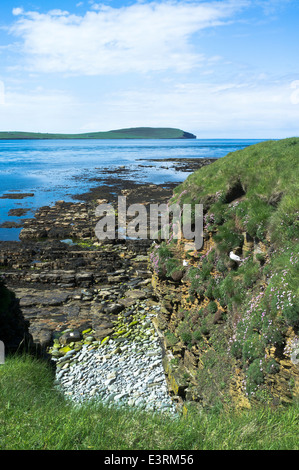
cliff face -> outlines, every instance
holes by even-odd
[[[256,403],[270,403],[274,405],[290,403],[299,396],[299,341],[298,337],[299,317],[298,288],[298,201],[295,196],[298,183],[299,139],[287,139],[282,141],[263,143],[232,154],[194,173],[176,191],[171,201],[183,203],[202,203],[204,211],[204,242],[201,250],[197,251],[185,240],[165,241],[155,245],[150,256],[152,264],[154,289],[163,304],[163,310],[156,319],[156,327],[162,334],[166,352],[164,364],[173,393],[179,396],[182,403],[190,403],[208,406],[233,404],[237,407],[249,407]]]
[[[24,318],[20,309],[19,302],[15,297],[14,293],[9,290],[0,279],[0,339],[4,344],[5,348],[5,352],[13,352],[28,347],[31,343],[31,337],[28,330],[28,323]]]

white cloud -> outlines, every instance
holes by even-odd
[[[5,103],[0,107],[0,130],[17,130],[47,132],[77,132],[102,131],[127,127],[149,126],[154,127],[178,127],[195,134],[200,138],[283,138],[298,134],[299,105],[291,102],[291,94],[298,90],[297,81],[291,82],[287,79],[280,81],[264,81],[249,76],[245,84],[234,80],[221,83],[199,82],[168,82],[162,90],[145,84],[136,88],[133,84],[114,91],[107,91],[103,94],[94,94],[94,98],[79,98],[66,91],[51,89],[37,81],[35,89],[25,91],[17,82],[14,89],[6,87]],[[87,87],[90,81],[88,77],[84,80]]]
[[[15,16],[22,15],[24,12],[23,8],[22,8],[16,7],[18,8],[13,8],[12,13]]]
[[[195,2],[169,1],[158,3],[137,3],[130,6],[119,8],[103,7],[98,11],[89,11],[81,16],[54,9],[46,14],[35,12],[24,12],[19,8],[13,10],[20,16],[10,30],[11,33],[23,39],[22,53],[26,59],[22,66],[32,71],[43,72],[57,72],[86,75],[120,74],[130,72],[146,73],[152,71],[174,70],[179,72],[188,71],[202,64],[206,57],[196,51],[191,44],[192,35],[205,28],[223,24],[231,19],[235,13],[248,4],[247,1],[226,0],[221,2],[216,1],[199,3]]]
[[[225,138],[234,137],[281,138],[298,133],[296,126],[299,116],[299,81],[286,71],[285,78],[277,79],[265,69],[243,67],[218,55],[217,44],[218,37],[215,33],[215,48],[208,57],[203,54],[204,38],[201,31],[207,28],[225,25],[233,21],[236,12],[255,2],[231,0],[211,1],[178,0],[147,3],[138,0],[131,6],[116,8],[94,3],[90,10],[82,15],[69,13],[62,10],[52,10],[45,14],[14,8],[15,22],[9,31],[19,39],[12,45],[2,46],[13,52],[14,66],[10,68],[11,76],[6,82],[5,102],[0,83],[0,129],[37,130],[47,132],[75,132],[107,130],[125,127],[146,126],[178,127],[194,133],[201,138]],[[33,82],[44,87],[33,90]],[[20,55],[16,58],[16,50],[19,46]],[[61,91],[54,91],[54,87],[61,87]],[[179,75],[175,72],[193,72]],[[19,85],[14,84],[16,79],[21,80]],[[150,74],[157,71],[169,73]],[[28,76],[23,70],[31,72]]]
[[[38,87],[34,90],[23,91],[17,87],[13,90],[7,87],[5,95],[5,99],[0,108],[0,129],[9,131],[13,130],[51,132],[56,132],[60,129],[62,133],[66,128],[66,132],[71,131],[76,124],[77,116],[77,103],[73,100],[72,96],[57,90],[48,90],[42,87]]]
[[[294,1],[295,0],[256,0],[257,5],[262,7],[264,12],[266,15],[270,15],[277,14],[277,10],[278,11],[284,8]]]
[[[65,16],[69,15],[69,12],[67,11],[63,11],[59,9],[54,9],[48,12],[50,13],[47,13],[51,16]]]
[[[5,103],[5,89],[4,82],[0,80],[0,105],[6,104]]]
[[[299,80],[296,80],[291,83],[290,88],[296,90],[292,92],[290,98],[291,103],[295,105],[299,104]]]
[[[229,82],[220,84],[211,84],[206,82],[196,83],[182,83],[169,87],[169,91],[150,89],[132,90],[107,97],[106,102],[102,104],[105,116],[104,129],[120,127],[127,127],[126,122],[133,126],[143,125],[150,126],[165,126],[178,127],[194,133],[200,138],[260,138],[281,138],[299,134],[297,125],[299,114],[299,107],[290,103],[290,84],[287,80],[279,82],[265,82],[248,79],[247,83]],[[93,111],[87,123],[95,130],[103,127],[102,112]]]

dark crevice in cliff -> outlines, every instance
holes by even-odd
[[[230,203],[238,199],[246,194],[245,190],[244,189],[240,180],[238,179],[230,186],[225,196],[225,201],[226,203]]]

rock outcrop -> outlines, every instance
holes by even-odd
[[[192,288],[192,282],[188,277],[188,270],[194,266],[199,267],[199,257],[188,254],[188,266],[182,279],[178,281],[159,275],[153,270],[152,285],[161,307],[153,322],[162,339],[165,352],[163,362],[171,393],[178,395],[180,403],[186,411],[191,407],[208,407],[220,403],[238,408],[249,408],[258,401],[254,396],[249,397],[245,387],[246,375],[243,363],[229,351],[231,339],[234,333],[233,324],[227,319],[230,315],[227,306],[223,306],[203,293],[190,295]],[[269,366],[261,383],[261,388],[265,401],[269,401],[272,405],[289,404],[299,397],[299,360],[292,360],[290,350],[295,347],[298,355],[297,328],[289,327],[285,332],[282,345],[273,345],[265,350]],[[200,257],[204,257],[211,249],[214,239],[206,238]],[[186,257],[183,241],[177,248],[176,257],[182,261]],[[261,243],[257,240],[251,247],[253,254]],[[234,314],[241,316],[241,311]]]
[[[168,240],[157,243],[150,255],[153,273],[153,287],[164,308],[154,320],[163,335],[166,350],[165,363],[171,388],[181,396],[183,402],[193,401],[195,405],[210,407],[214,405],[244,407],[267,403],[273,406],[293,403],[299,396],[299,325],[298,276],[298,207],[294,197],[298,184],[298,160],[299,138],[269,141],[229,154],[216,162],[193,173],[176,190],[170,203],[191,204],[203,204],[203,247],[197,251],[191,247],[192,240]]]
[[[18,300],[13,292],[7,288],[2,280],[0,280],[0,340],[4,343],[5,353],[13,353],[17,351],[28,350],[32,344],[32,338],[29,332],[29,323],[23,316]]]

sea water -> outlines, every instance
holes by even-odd
[[[136,182],[145,183],[162,184],[166,182],[181,182],[188,176],[189,172],[177,171],[171,166],[165,163],[164,159],[173,158],[220,158],[229,153],[257,143],[262,140],[226,139],[141,140],[130,139],[122,140],[4,140],[0,142],[0,224],[6,221],[14,221],[18,222],[23,218],[33,217],[36,210],[40,207],[46,205],[53,205],[57,200],[76,201],[75,195],[85,193],[90,189],[98,185],[93,179],[107,176],[107,171],[125,167],[130,171],[121,173],[121,179],[132,179]],[[17,240],[21,229],[17,228],[0,228],[0,240]],[[1,196],[12,193],[25,193],[34,195],[18,199],[1,198]],[[9,210],[18,208],[27,209],[27,213],[20,217],[8,215]]]

